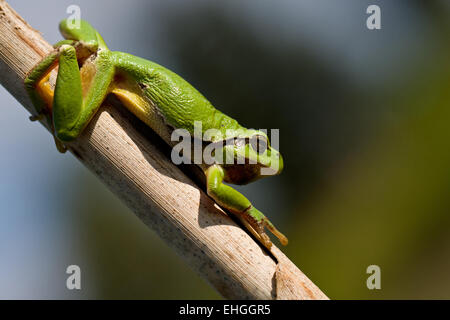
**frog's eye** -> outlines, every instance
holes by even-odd
[[[243,138],[235,138],[234,141],[235,146],[240,147],[238,148],[243,147],[244,147],[246,143],[245,139]]]
[[[268,142],[266,138],[265,137],[260,135],[257,135],[250,138],[250,145],[254,151],[258,152],[260,154],[264,154],[262,153],[266,152],[268,146]]]

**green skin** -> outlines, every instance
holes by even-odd
[[[279,174],[283,167],[282,155],[270,146],[267,135],[263,132],[244,128],[235,120],[215,109],[210,102],[186,81],[176,74],[153,62],[126,53],[109,51],[99,33],[87,22],[81,19],[79,28],[70,28],[67,19],[60,22],[60,31],[66,39],[55,44],[55,50],[46,57],[30,72],[25,81],[25,87],[38,113],[31,120],[45,120],[53,130],[56,145],[59,151],[65,152],[66,148],[64,144],[77,138],[92,118],[107,95],[111,93],[116,94],[128,108],[160,135],[161,127],[173,129],[185,129],[194,136],[194,121],[202,121],[202,134],[203,145],[233,139],[236,143],[226,144],[218,151],[225,157],[245,157],[245,164],[224,165],[217,163],[201,166],[206,176],[207,193],[222,207],[234,213],[257,239],[269,249],[272,244],[264,230],[266,226],[285,246],[288,241],[259,210],[255,208],[247,198],[224,182],[236,184],[244,184],[261,178],[261,168],[275,168],[273,174]],[[43,91],[45,79],[57,65],[58,71],[55,88],[45,97]],[[203,135],[209,129],[216,129],[221,134],[213,136]]]

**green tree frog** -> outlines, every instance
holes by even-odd
[[[265,232],[266,227],[285,245],[289,242],[261,212],[254,207],[248,199],[239,192],[224,183],[245,184],[262,177],[261,168],[275,168],[273,174],[279,174],[283,167],[283,160],[278,151],[271,147],[267,136],[263,131],[244,128],[236,121],[214,108],[209,101],[186,81],[173,72],[153,62],[122,52],[110,51],[99,33],[86,21],[80,20],[79,27],[73,27],[66,18],[59,25],[61,32],[65,39],[55,44],[54,50],[39,63],[25,78],[25,87],[38,113],[30,119],[46,121],[52,129],[56,145],[60,152],[66,152],[65,143],[77,138],[92,118],[107,95],[112,93],[133,113],[163,138],[167,138],[167,133],[176,129],[184,129],[193,135],[193,139],[201,139],[203,148],[222,141],[227,141],[216,153],[235,159],[244,157],[244,163],[225,164],[218,162],[199,165],[206,176],[207,194],[220,206],[235,214],[251,233],[265,246],[270,249],[272,243]],[[57,67],[58,71],[54,89],[49,82],[50,72]],[[201,136],[195,135],[194,121],[202,124]],[[223,135],[205,135],[208,129],[215,129]]]

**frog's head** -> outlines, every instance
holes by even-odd
[[[67,18],[61,21],[59,25],[59,29],[64,38],[68,40],[73,40],[81,42],[84,46],[94,52],[99,48],[107,48],[101,36],[87,21],[80,19],[79,20]]]
[[[261,130],[247,130],[234,136],[231,142],[228,138],[224,148],[224,155],[225,163],[223,166],[226,172],[225,181],[236,184],[245,184],[267,176],[280,174],[283,169],[283,160],[281,154],[275,149],[271,147],[267,134]],[[228,164],[226,159],[233,158],[234,164]]]

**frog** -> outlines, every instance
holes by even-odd
[[[284,166],[283,159],[279,151],[272,147],[267,134],[262,130],[248,129],[240,125],[237,121],[218,110],[196,89],[187,81],[174,72],[152,61],[127,53],[109,50],[99,32],[87,20],[79,19],[76,28],[70,19],[62,19],[58,28],[65,39],[53,45],[54,49],[39,62],[27,75],[24,82],[26,90],[36,110],[36,114],[29,118],[34,121],[39,120],[45,122],[52,131],[56,147],[62,153],[68,149],[67,145],[79,137],[96,113],[107,96],[113,95],[120,100],[121,104],[166,141],[177,130],[187,131],[195,139],[200,140],[203,149],[214,146],[213,161],[206,163],[197,163],[206,179],[206,192],[220,207],[235,215],[256,239],[269,250],[273,244],[267,234],[266,229],[278,238],[281,244],[288,245],[288,240],[261,211],[257,209],[244,195],[227,184],[244,185],[266,176],[280,174]],[[53,87],[50,78],[53,70],[57,70],[56,80]],[[218,158],[244,161],[223,162]],[[197,130],[196,123],[201,123],[201,129]]]

